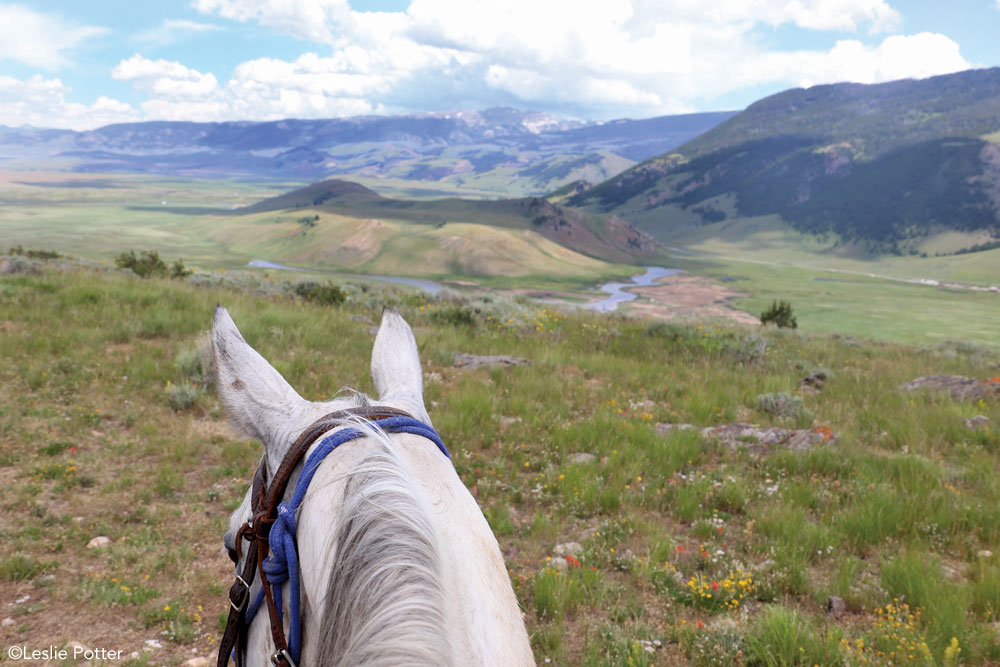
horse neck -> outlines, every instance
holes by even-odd
[[[321,468],[303,505],[299,526],[301,563],[321,563],[320,572],[303,572],[304,592],[317,591],[305,620],[316,619],[316,627],[307,633],[303,655],[336,656],[337,664],[448,665],[496,664],[511,665],[534,664],[522,618],[496,541],[479,508],[450,463],[430,442],[417,436],[398,435],[391,438],[371,437],[339,450],[334,463]]]

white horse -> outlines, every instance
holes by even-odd
[[[366,436],[338,447],[320,465],[298,512],[297,546],[301,572],[301,665],[495,665],[504,667],[534,664],[524,622],[497,542],[477,504],[457,474],[451,462],[429,439],[409,434],[388,435],[370,423],[362,423]],[[399,314],[386,308],[374,345],[370,367],[378,395],[377,402],[359,394],[320,403],[304,400],[264,358],[245,342],[227,311],[219,305],[214,316],[213,339],[218,389],[229,416],[245,434],[263,442],[269,480],[300,433],[330,411],[375,405],[401,409],[429,426],[430,420],[423,402],[421,365],[411,328]],[[265,608],[249,626],[245,664],[263,666],[274,651]],[[251,517],[250,491],[232,516],[224,542],[232,553],[238,528]],[[288,633],[288,582],[283,587],[285,633]],[[349,425],[359,429],[358,420],[344,420],[330,426],[330,433]]]

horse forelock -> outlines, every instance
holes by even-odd
[[[377,444],[375,450],[361,459],[345,473],[344,496],[326,565],[329,571],[318,654],[331,665],[439,665],[451,663],[451,650],[447,638],[441,543],[425,498],[409,472],[407,463],[398,455],[389,436],[367,424],[352,425],[365,431]]]

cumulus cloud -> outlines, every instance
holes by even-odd
[[[203,13],[241,22],[251,21],[298,38],[330,46],[330,55],[307,54],[292,62],[264,58],[240,65],[226,88],[229,93],[239,90],[255,103],[243,105],[276,113],[321,114],[324,110],[433,109],[508,104],[594,117],[689,112],[724,94],[759,85],[854,81],[873,82],[951,72],[969,67],[955,42],[941,34],[893,35],[902,18],[885,0],[721,0],[708,4],[694,0],[603,0],[580,12],[578,0],[508,0],[502,3],[459,0],[413,0],[405,12],[354,12],[346,0],[195,0],[194,7]],[[794,52],[767,49],[760,30],[782,26],[805,30],[884,34],[879,44],[847,38],[826,49]]]
[[[218,83],[214,75],[210,73],[205,74],[189,68],[177,62],[162,60],[151,60],[137,54],[128,59],[121,61],[111,72],[112,78],[121,81],[130,82],[138,89],[145,91],[157,98],[164,98],[172,100],[201,100],[213,97],[218,90]]]
[[[59,78],[46,78],[40,75],[36,75],[26,80],[0,75],[0,124],[12,126],[31,125],[42,127],[57,127],[81,130],[108,124],[141,120],[143,115],[129,104],[103,96],[92,104],[88,105],[67,101],[68,88]]]
[[[0,4],[0,59],[9,59],[46,70],[53,70],[72,64],[68,54],[84,42],[107,34],[109,30],[103,27],[78,25],[67,22],[57,16],[41,13],[17,4]]]
[[[784,87],[846,81],[870,83],[951,72],[969,68],[956,42],[941,34],[893,35],[901,17],[885,0],[719,0],[708,5],[697,0],[604,0],[583,13],[575,0],[509,0],[503,3],[444,0],[413,0],[405,12],[354,12],[346,0],[194,0],[198,10],[232,21],[251,22],[315,43],[322,53],[308,52],[293,60],[258,58],[240,63],[226,80],[179,62],[136,55],[120,61],[110,72],[113,79],[130,84],[147,98],[138,107],[104,97],[89,105],[67,102],[69,90],[59,79],[38,76],[25,80],[0,77],[0,123],[81,128],[131,120],[270,120],[291,117],[328,117],[511,105],[591,118],[640,117],[718,107],[711,100],[754,86]],[[777,26],[854,33],[824,49],[785,51],[770,48],[760,34]],[[61,25],[59,43],[18,57],[54,68],[66,63],[66,50],[104,29]],[[52,29],[52,19],[15,5],[0,5],[0,57],[7,57],[11,16],[26,35]],[[212,23],[167,19],[158,27],[132,37],[154,47],[191,33],[218,29]]]

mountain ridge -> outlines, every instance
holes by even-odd
[[[650,159],[567,199],[566,204],[619,215],[642,228],[654,221],[669,236],[670,219],[680,226],[775,214],[794,229],[816,235],[835,234],[843,241],[860,241],[878,252],[910,252],[938,226],[962,230],[985,230],[1000,237],[1000,146],[993,137],[1000,129],[1000,67],[921,79],[877,84],[836,84],[786,91],[758,101],[739,114],[668,153]]]

